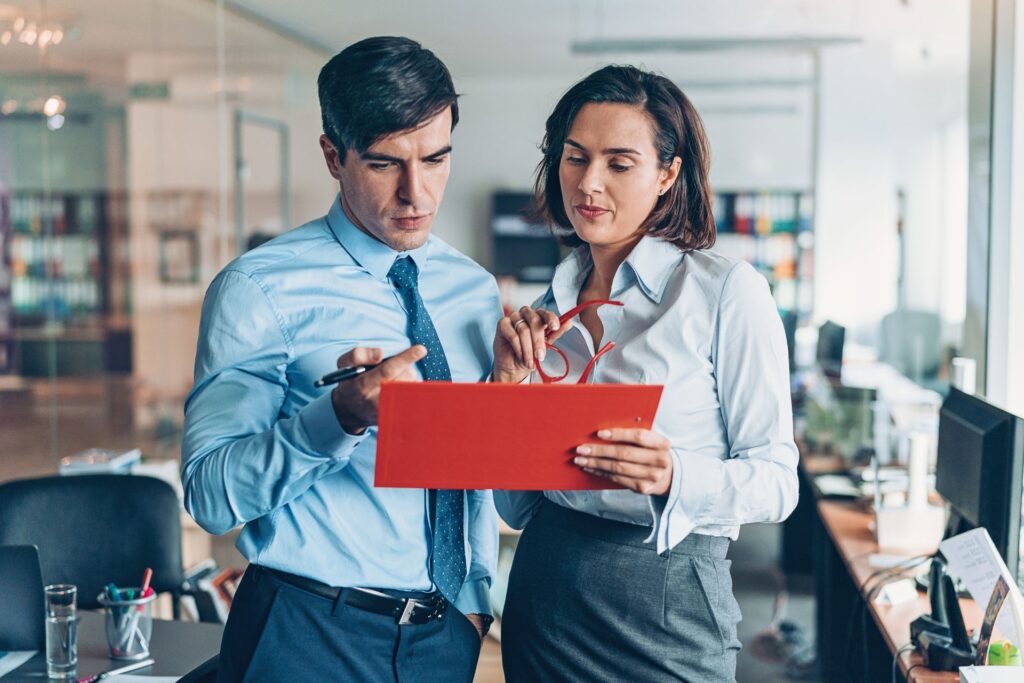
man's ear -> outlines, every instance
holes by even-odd
[[[337,180],[341,181],[341,169],[343,162],[337,149],[326,134],[322,134],[319,139],[320,144],[328,170],[332,177]]]

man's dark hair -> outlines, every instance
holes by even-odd
[[[577,114],[587,103],[619,103],[641,107],[651,118],[654,130],[654,144],[661,166],[668,169],[677,155],[681,160],[681,170],[675,182],[658,200],[643,226],[649,234],[670,241],[681,249],[700,249],[712,247],[717,236],[712,209],[712,194],[709,182],[710,152],[702,121],[694,106],[679,88],[668,78],[630,66],[611,65],[594,72],[568,90],[558,103],[546,123],[546,133],[541,149],[544,156],[538,167],[534,193],[539,215],[550,224],[561,241],[570,246],[582,244],[566,214],[560,186],[559,169],[565,140]]]
[[[371,37],[353,44],[330,59],[321,70],[318,79],[318,91],[324,132],[335,146],[343,164],[348,148],[362,154],[378,140],[390,134],[415,128],[442,112],[447,107],[451,108],[453,130],[458,120],[458,98],[448,69],[435,55],[415,41],[402,37]]]

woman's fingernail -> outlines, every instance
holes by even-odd
[[[574,463],[578,465],[583,465],[587,462],[586,458],[582,457],[575,457],[574,459]]]
[[[597,436],[600,438],[605,439],[610,438],[611,434],[610,430],[604,429],[597,431]]]
[[[588,446],[580,446],[576,448],[578,454],[587,455],[591,453],[591,448]]]
[[[543,346],[539,350],[537,357],[538,361],[542,362],[545,360],[546,354],[546,350]]]

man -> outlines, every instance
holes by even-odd
[[[234,260],[213,281],[204,302],[193,389],[186,402],[182,473],[188,511],[207,530],[218,535],[244,523],[237,547],[251,562],[235,597],[222,642],[219,676],[220,681],[368,681],[471,680],[489,618],[488,592],[497,546],[496,517],[489,492],[374,488],[377,402],[382,382],[390,380],[481,381],[490,373],[490,336],[501,314],[496,282],[485,270],[429,233],[449,175],[451,133],[458,120],[457,97],[447,68],[434,54],[406,38],[368,38],[345,49],[323,66],[318,83],[324,131],[319,141],[330,173],[339,183],[339,195],[329,213]],[[377,365],[357,378],[318,390],[313,382],[335,366]]]

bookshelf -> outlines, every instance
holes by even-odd
[[[0,268],[0,332],[6,364],[0,363],[0,372],[40,375],[51,372],[45,347],[54,341],[59,344],[57,374],[92,374],[105,368],[108,317],[128,305],[124,293],[127,288],[127,270],[115,264],[128,261],[121,237],[127,235],[127,200],[123,193],[14,190],[0,195],[0,240],[3,244],[3,264]],[[118,293],[116,312],[111,305],[111,293]],[[68,345],[74,345],[74,353],[63,353]]]
[[[814,243],[813,220],[814,210],[812,193],[804,191],[721,191],[715,194],[714,211],[718,236],[714,250],[725,255],[746,260],[766,276],[781,314],[795,313],[800,321],[809,319],[813,308],[813,267]]]

